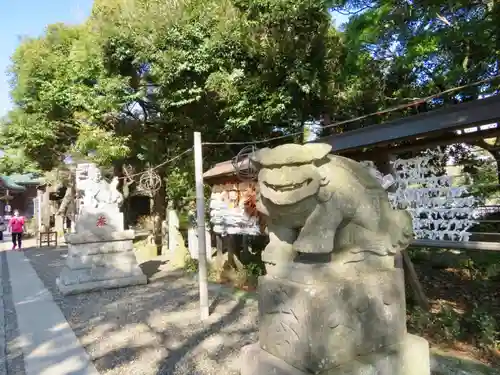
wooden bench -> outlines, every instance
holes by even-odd
[[[39,232],[38,235],[38,247],[42,247],[45,243],[47,247],[50,247],[52,243],[56,248],[58,244],[58,236],[57,232],[53,231],[49,231],[47,232]]]

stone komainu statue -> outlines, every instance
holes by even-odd
[[[394,253],[407,247],[412,240],[413,232],[411,216],[405,211],[392,209],[386,191],[366,166],[347,158],[330,154],[332,146],[318,143],[305,145],[287,144],[271,149],[267,148],[258,151],[251,160],[258,166],[259,195],[257,209],[267,217],[270,242],[263,253],[263,259],[269,274],[278,273],[280,268],[294,260],[298,254],[331,254],[330,262],[340,271],[343,267],[366,268],[394,268]]]
[[[109,184],[103,179],[99,169],[96,166],[92,166],[89,170],[89,179],[84,192],[83,209],[88,208],[100,208],[113,206],[118,210],[121,206],[123,202],[123,196],[118,189],[119,179],[115,176]]]
[[[259,342],[243,348],[241,354],[241,375],[430,375],[429,345],[425,340],[407,333],[403,270],[394,267],[394,254],[408,246],[412,238],[412,224],[410,214],[392,208],[385,190],[370,168],[352,160],[329,154],[332,148],[327,144],[287,145],[261,150],[252,158],[260,168],[258,210],[267,216],[270,241],[263,254],[268,274],[259,278]]]

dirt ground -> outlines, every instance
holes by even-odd
[[[214,301],[214,313],[208,323],[200,323],[199,318],[196,281],[179,273],[172,273],[161,260],[148,261],[142,265],[144,272],[152,278],[149,285],[64,297],[59,294],[54,282],[64,264],[66,249],[31,248],[24,252],[41,279],[49,289],[78,337],[103,375],[139,374],[150,375],[239,375],[238,358],[241,347],[257,341],[257,303],[250,293],[242,293],[248,298],[235,298],[215,292],[217,287],[211,289],[211,297]],[[499,321],[500,301],[500,283],[473,280],[461,271],[451,268],[434,268],[425,263],[414,264],[434,312],[438,311],[443,304],[450,305],[457,313],[451,319],[475,310],[477,306],[482,306]],[[416,333],[428,339],[435,350],[443,351],[443,356],[433,354],[434,366],[452,370],[433,371],[433,375],[457,374],[456,368],[466,366],[479,370],[462,374],[499,374],[491,368],[500,368],[495,356],[477,348],[476,343],[469,338],[444,340],[440,332],[421,328]],[[449,358],[450,350],[454,358],[463,358],[465,364],[456,365],[457,360]],[[485,367],[473,359],[489,365]]]
[[[469,356],[487,364],[500,367],[500,353],[498,349],[498,343],[490,348],[481,348],[481,344],[478,340],[478,332],[471,332],[475,328],[462,321],[467,320],[478,320],[477,325],[484,324],[480,322],[486,316],[496,323],[497,339],[500,339],[498,335],[498,327],[500,327],[500,281],[482,279],[475,277],[466,269],[451,267],[435,267],[428,263],[415,263],[415,268],[426,295],[431,305],[430,319],[435,321],[425,327],[420,326],[420,334],[430,341],[432,346],[454,352],[458,355]],[[450,337],[443,336],[444,327],[449,327],[450,332],[456,329],[462,331],[457,335]],[[448,307],[448,312],[442,310]],[[454,326],[460,322],[460,327]]]

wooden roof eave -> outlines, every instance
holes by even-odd
[[[0,176],[0,189],[7,190],[14,192],[23,192],[27,190],[24,186],[17,184],[10,179],[6,176]]]
[[[417,115],[367,127],[319,138],[312,142],[319,143],[328,143],[332,145],[332,152],[341,153],[406,140],[443,133],[474,126],[498,122],[500,118],[500,95],[455,105],[449,107],[428,112]]]

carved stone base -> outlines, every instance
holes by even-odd
[[[109,233],[104,230],[96,233],[78,233],[67,236],[68,252],[66,264],[57,280],[58,288],[63,295],[74,294],[97,290],[122,287],[147,283],[147,278],[143,273],[137,262],[133,249],[134,231],[113,232]]]
[[[290,274],[287,279],[267,276],[259,278],[259,311],[260,315],[259,338],[261,348],[272,355],[303,371],[317,373],[349,363],[357,358],[373,353],[382,352],[388,348],[401,343],[406,333],[406,323],[405,300],[403,276],[400,269],[392,269],[347,277],[335,275],[318,277],[317,281],[299,282],[295,274]],[[320,275],[319,269],[306,272],[311,275]]]
[[[363,356],[341,366],[317,372],[315,371],[300,370],[293,366],[261,349],[258,343],[243,347],[241,353],[241,375],[358,375],[430,375],[430,363],[429,344],[425,339],[413,335],[407,334],[401,344],[389,347],[383,351]]]

